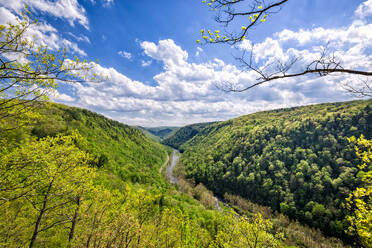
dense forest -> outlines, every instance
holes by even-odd
[[[33,14],[45,14],[61,18],[52,4],[76,14],[77,1],[42,2],[37,4],[27,1],[31,6],[19,4],[1,4],[0,8],[7,22],[0,23],[0,248],[84,247],[89,248],[155,248],[159,247],[252,248],[305,248],[372,247],[372,100],[323,104],[261,112],[221,122],[199,123],[179,128],[173,127],[144,128],[139,126],[132,127],[88,110],[52,103],[52,99],[82,106],[84,95],[80,95],[82,87],[102,84],[102,90],[82,90],[92,93],[94,102],[107,103],[95,97],[113,100],[111,106],[126,102],[117,99],[132,98],[135,94],[121,94],[129,89],[136,92],[140,82],[130,80],[113,68],[105,68],[97,62],[88,61],[89,55],[61,35],[49,22],[52,18],[33,19]],[[165,98],[176,93],[169,83],[161,83],[159,76],[153,76],[158,86],[143,85],[136,94],[147,102],[144,106],[134,98],[129,101],[137,107],[131,109],[125,104],[117,111],[110,108],[122,120],[139,112],[151,120],[160,110],[167,113],[161,122],[179,115],[164,108],[148,112],[142,108],[146,105],[182,103],[184,91],[167,103]],[[176,64],[184,74],[188,55],[186,51],[180,56],[173,56],[178,49],[172,39],[158,41],[158,45],[148,41],[140,42],[143,54],[158,60],[164,56],[178,59],[161,59],[166,72]],[[271,78],[258,70],[263,80],[242,91],[268,81],[316,72],[323,76],[336,72],[372,75],[366,71],[345,70],[332,58],[329,62],[324,55],[320,61],[315,61],[316,69],[297,74],[286,75],[291,65],[278,67],[283,76],[275,75]],[[227,8],[241,1],[225,2],[210,0],[206,6]],[[230,42],[229,38],[220,39],[219,30],[208,31],[210,42]],[[253,27],[261,14],[269,9],[259,5],[250,21]],[[202,65],[209,70],[225,66],[223,60],[215,59],[215,63]],[[243,26],[240,40],[231,40],[234,44],[245,39],[245,33],[250,26]],[[132,53],[120,50],[117,54],[131,61]],[[87,36],[77,37],[69,32],[70,37],[93,44]],[[371,96],[362,91],[351,88],[348,92]],[[160,90],[161,94],[150,101],[146,98]],[[153,60],[142,60],[142,67],[149,66]],[[203,39],[209,44],[204,27],[201,31]],[[89,30],[87,20],[79,23]],[[201,114],[197,109],[189,108],[189,112]],[[143,117],[129,121],[142,123]],[[288,1],[282,1],[270,7],[279,6]],[[81,8],[81,16],[85,18],[85,9]],[[110,96],[109,91],[115,91],[115,97]],[[101,109],[96,105],[88,104],[92,108]],[[87,58],[81,60],[75,53]],[[157,123],[157,117],[150,123]]]
[[[232,208],[224,206],[219,211],[215,210],[214,196],[201,184],[190,189],[192,193],[188,193],[179,186],[182,193],[169,184],[160,169],[164,167],[171,150],[147,137],[140,130],[109,119],[87,110],[53,103],[48,103],[38,109],[38,120],[28,126],[1,133],[3,145],[1,150],[0,203],[0,247],[162,247],[244,247],[252,245],[259,247],[344,247],[339,240],[322,236],[319,232],[302,226],[281,216],[267,215],[268,211],[258,205],[252,208],[234,195],[229,195],[230,203],[236,205]]]
[[[221,196],[227,193],[239,195],[253,202],[267,206],[303,223],[322,230],[328,235],[341,237],[347,240],[352,238],[345,233],[349,224],[346,218],[350,213],[345,207],[345,198],[362,183],[362,175],[371,168],[359,169],[360,159],[355,155],[354,144],[348,141],[348,137],[354,136],[358,137],[363,133],[367,139],[372,139],[372,101],[355,101],[343,103],[324,104],[262,112],[207,126],[179,148],[185,151],[182,156],[182,162],[186,168],[187,177],[204,184],[216,193]]]
[[[144,128],[145,127],[141,128],[144,129],[151,133],[151,134],[156,136],[160,138],[161,140],[165,138],[173,132],[174,132],[179,128],[175,127],[148,127]]]
[[[196,124],[188,125],[184,127],[178,129],[168,135],[161,143],[171,147],[182,150],[181,145],[187,141],[192,138],[201,131],[204,127],[208,126],[214,123],[198,123]]]
[[[35,121],[26,126],[1,132],[0,195],[0,247],[187,247],[219,247],[230,242],[232,247],[241,247],[247,244],[254,244],[270,247],[280,247],[284,239],[276,237],[271,228],[270,220],[265,220],[258,214],[249,219],[242,218],[238,220],[233,212],[224,213],[206,208],[198,201],[175,190],[159,172],[161,167],[165,165],[170,149],[148,138],[139,130],[109,119],[87,110],[49,103],[34,111]],[[230,236],[240,237],[231,243]]]

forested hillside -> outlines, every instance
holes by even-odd
[[[197,134],[204,128],[214,123],[198,123],[196,124],[188,125],[184,127],[182,127],[176,130],[168,136],[161,142],[164,144],[170,146],[177,149],[181,149],[182,152],[182,150],[181,145],[186,142],[192,138]]]
[[[83,109],[56,104],[48,104],[39,111],[42,116],[30,130],[32,135],[39,138],[61,134],[68,134],[76,129],[86,140],[86,144],[83,148],[96,159],[95,166],[99,168],[102,167],[106,170],[113,172],[125,181],[145,183],[152,183],[160,181],[158,175],[154,172],[165,161],[166,155],[166,151],[163,146],[145,137],[139,130],[105,117],[96,113]]]
[[[354,144],[349,142],[346,138],[353,136],[359,137],[363,133],[367,139],[372,139],[372,100],[340,103],[324,104],[262,112],[241,117],[228,121],[213,124],[203,129],[189,141],[182,145],[180,149],[185,151],[181,159],[186,168],[187,176],[206,185],[210,189],[221,196],[227,193],[238,194],[249,200],[272,208],[313,227],[323,230],[326,234],[346,238],[345,231],[350,226],[345,218],[349,213],[344,206],[345,200],[354,189],[361,185],[361,178],[364,172],[357,167],[360,162],[359,158],[355,155]]]
[[[372,97],[370,50],[366,44],[372,5],[372,0],[354,3],[345,0],[333,15],[331,20],[344,19],[342,27],[319,27],[330,15],[322,10],[331,10],[333,4],[299,7],[296,1],[278,0],[271,2],[252,0],[202,0],[206,10],[219,10],[215,20],[225,27],[208,29],[208,23],[198,21],[204,14],[194,1],[148,1],[143,5],[142,1],[22,0],[0,1],[0,248],[125,248],[372,248],[372,100],[323,104],[261,112],[221,122],[199,123],[181,127],[172,126],[206,120],[223,120],[254,109],[319,102],[350,99],[339,89],[338,84],[354,97]],[[285,26],[264,29],[254,47],[249,40],[258,24],[269,25],[275,22],[274,16],[288,5],[289,9],[282,15],[296,20],[297,31]],[[228,50],[215,53],[198,45],[227,43]],[[192,32],[196,27],[202,35],[193,48],[181,39],[193,37]],[[232,45],[239,47],[241,54],[234,61],[224,60]],[[263,56],[256,58],[254,50],[274,45],[276,49]],[[252,94],[235,96],[227,92],[243,92],[265,84]],[[52,99],[59,102],[88,108],[95,111],[53,103]],[[238,18],[241,22],[233,25],[236,30],[230,33],[228,29]],[[313,15],[318,17],[315,24],[306,20]],[[298,40],[304,29],[308,40]],[[170,126],[143,128],[145,124]],[[319,37],[319,28],[327,35]],[[104,117],[111,116],[123,123]]]
[[[145,127],[141,127],[146,130],[152,134],[160,138],[161,140],[165,138],[173,132],[177,130],[179,128],[177,127]]]
[[[167,247],[217,247],[231,243],[230,237],[235,236],[234,247],[240,247],[245,244],[255,244],[278,248],[283,244],[283,240],[272,233],[270,220],[264,220],[259,214],[249,219],[244,218],[237,220],[233,212],[222,213],[214,210],[209,210],[196,200],[175,190],[159,172],[160,166],[166,166],[168,148],[149,139],[139,130],[106,118],[87,110],[50,103],[38,108],[33,114],[37,121],[27,126],[1,132],[0,137],[1,146],[0,157],[0,247]],[[10,118],[2,120],[15,121]]]

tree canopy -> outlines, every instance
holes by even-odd
[[[30,18],[31,13],[28,10],[26,5],[25,10],[15,23],[9,23],[6,25],[0,25],[0,132],[16,128],[26,124],[33,120],[37,117],[32,109],[36,106],[47,100],[57,87],[59,82],[80,82],[88,80],[98,81],[99,76],[89,72],[94,65],[85,60],[81,61],[77,56],[70,60],[67,49],[55,50],[43,45],[28,32],[31,26],[38,25],[38,21]]]

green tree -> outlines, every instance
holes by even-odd
[[[86,191],[91,190],[93,184],[94,170],[88,167],[90,156],[75,145],[83,140],[80,135],[75,133],[68,136],[58,136],[54,138],[49,137],[38,141],[33,141],[3,156],[0,166],[0,202],[2,206],[0,214],[1,234],[7,242],[5,246],[13,247],[28,243],[28,247],[34,247],[37,243],[40,236],[44,239],[50,234],[55,232],[59,227],[65,227],[59,230],[65,234],[64,242],[73,238],[80,205]],[[16,228],[12,230],[7,227],[6,223],[13,223]]]
[[[235,248],[246,247],[253,248],[276,247],[280,247],[280,241],[269,232],[272,227],[272,223],[268,220],[264,220],[260,214],[255,215],[254,220],[248,220],[245,216],[241,216],[237,219],[236,213],[231,213],[231,216],[225,220],[229,221],[225,229],[218,232],[215,239],[210,246],[210,248],[218,247]]]
[[[359,238],[362,244],[366,247],[372,247],[372,140],[368,140],[362,135],[357,140],[354,136],[349,139],[349,141],[355,144],[355,148],[357,156],[362,160],[362,164],[358,166],[360,170],[359,177],[360,175],[363,185],[351,193],[347,199],[347,208],[353,212],[347,219],[352,223],[348,231],[353,233],[354,231]]]
[[[17,19],[16,23],[9,23],[6,25],[0,25],[0,133],[7,130],[15,129],[28,123],[39,116],[32,109],[48,99],[48,97],[58,85],[57,81],[72,82],[77,82],[87,80],[97,80],[99,76],[89,74],[94,63],[89,63],[85,60],[81,61],[76,56],[73,60],[68,58],[68,51],[64,49],[56,51],[42,45],[38,45],[40,42],[27,33],[31,26],[39,25],[37,20],[33,21],[29,18],[30,13],[26,7],[20,18]]]

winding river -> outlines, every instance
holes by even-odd
[[[173,153],[171,158],[171,162],[167,168],[166,171],[167,176],[169,177],[170,183],[175,184],[179,183],[178,182],[178,180],[175,176],[174,178],[173,171],[174,167],[176,166],[179,161],[178,151],[177,150],[173,150]]]
[[[174,178],[173,172],[174,168],[177,164],[178,163],[180,158],[179,159],[178,151],[174,149],[173,152],[170,164],[169,165],[166,170],[166,174],[168,177],[171,184],[177,184],[178,182],[178,180],[175,176]],[[219,204],[220,200],[216,197],[214,197],[215,202],[215,206],[216,210],[221,211],[223,211],[222,210]]]

